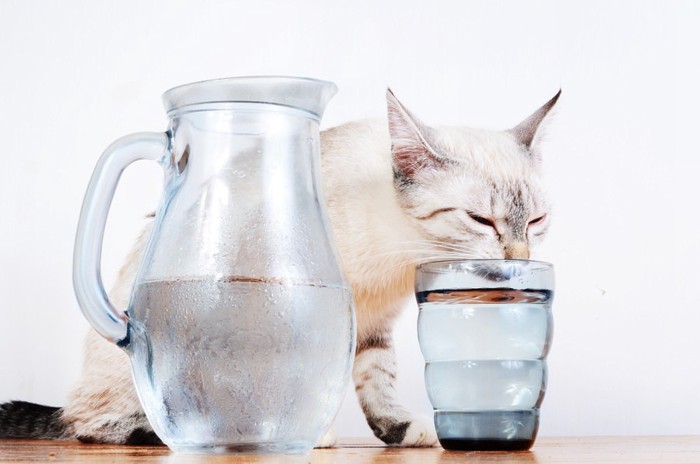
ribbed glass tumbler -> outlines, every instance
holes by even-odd
[[[552,318],[551,307],[554,289],[554,273],[552,265],[544,262],[521,260],[464,260],[425,263],[418,267],[416,275],[416,296],[419,306],[418,332],[421,349],[426,362],[425,375],[426,388],[435,412],[435,425],[440,442],[445,449],[474,450],[527,450],[534,444],[539,424],[539,410],[546,390],[547,376],[546,358],[552,337]]]

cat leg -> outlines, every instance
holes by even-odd
[[[315,448],[333,448],[337,443],[337,436],[335,432],[335,428],[331,427],[318,441],[315,446]]]
[[[62,419],[70,428],[72,436],[83,442],[138,445],[163,444],[153,431],[143,411],[133,384],[130,362],[126,353],[91,330],[86,339],[84,364],[81,376],[70,394],[68,403],[62,412]],[[123,266],[109,296],[115,307],[126,308],[130,298],[131,291],[143,251],[153,225],[153,221],[149,221],[136,241]]]
[[[358,341],[353,372],[353,378],[358,399],[370,427],[378,438],[391,445],[422,447],[434,446],[438,440],[431,420],[423,418],[416,418],[397,402],[395,386],[397,367],[395,354],[390,335],[385,333],[372,335]]]
[[[87,338],[85,366],[80,379],[71,392],[68,403],[62,412],[61,420],[68,426],[72,437],[87,443],[102,443],[132,445],[157,445],[162,443],[153,431],[142,409],[133,384],[128,357],[121,349],[103,339],[96,332],[91,331]]]

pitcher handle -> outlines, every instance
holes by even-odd
[[[128,318],[126,313],[115,308],[109,299],[103,285],[101,274],[101,251],[107,217],[116,188],[122,173],[127,166],[138,160],[160,161],[161,166],[165,167],[170,151],[170,139],[167,133],[144,132],[125,136],[112,143],[104,152],[97,163],[84,198],[77,230],[73,261],[73,280],[74,290],[80,307],[84,315],[97,332],[107,339],[118,344],[126,338]]]

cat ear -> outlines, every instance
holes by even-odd
[[[391,147],[395,178],[410,181],[418,171],[428,168],[440,168],[450,161],[437,153],[430,142],[432,135],[432,129],[424,125],[401,104],[390,89],[387,89],[388,122],[391,139]]]
[[[513,128],[509,130],[516,138],[524,146],[536,157],[536,148],[538,136],[543,121],[555,105],[559,98],[561,93],[561,88],[558,93],[540,108],[519,124]]]

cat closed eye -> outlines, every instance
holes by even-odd
[[[478,215],[470,212],[468,212],[469,217],[475,221],[481,224],[495,228],[495,223],[491,220],[487,218]]]
[[[541,216],[536,218],[530,221],[529,220],[529,225],[534,225],[543,222],[546,216],[547,215],[543,215]]]

